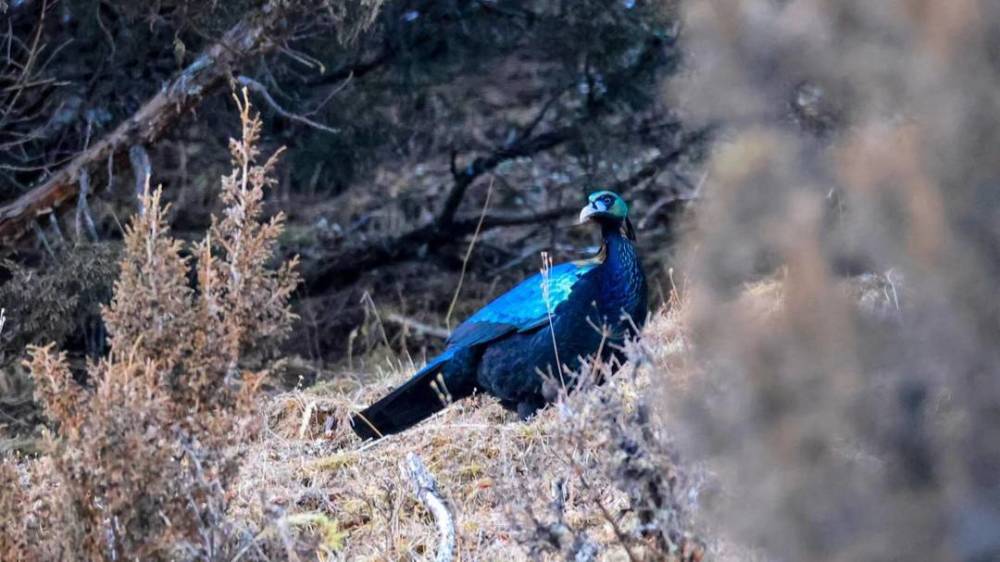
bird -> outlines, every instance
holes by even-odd
[[[363,439],[376,439],[406,430],[454,402],[478,392],[494,396],[504,408],[515,411],[525,421],[556,398],[545,379],[558,380],[571,390],[576,380],[572,376],[587,360],[599,355],[602,361],[620,365],[624,358],[622,346],[627,339],[637,337],[647,317],[647,282],[635,245],[636,237],[625,200],[615,192],[602,190],[590,194],[579,216],[579,224],[595,223],[600,226],[602,242],[598,253],[590,258],[551,266],[528,278],[484,306],[455,328],[445,343],[445,349],[400,386],[350,419],[354,432]]]

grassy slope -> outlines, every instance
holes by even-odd
[[[550,524],[559,517],[553,509],[553,483],[567,482],[563,519],[568,529],[599,544],[599,560],[629,560],[618,532],[640,537],[630,542],[633,558],[662,559],[655,547],[645,550],[626,491],[634,484],[621,474],[636,468],[616,446],[615,428],[630,427],[637,403],[652,405],[651,436],[639,440],[647,453],[658,448],[666,455],[649,455],[651,469],[673,479],[671,520],[660,525],[702,542],[711,560],[757,560],[760,553],[735,544],[716,527],[700,499],[719,491],[717,478],[705,466],[677,461],[674,435],[685,428],[685,421],[667,405],[683,405],[697,393],[703,367],[691,352],[688,319],[696,305],[685,299],[674,299],[670,308],[653,314],[644,331],[641,347],[629,350],[631,361],[606,385],[571,394],[564,402],[541,412],[534,420],[523,424],[488,398],[479,397],[456,404],[410,431],[370,444],[361,444],[347,425],[348,416],[404,380],[413,370],[400,370],[376,384],[316,387],[271,398],[264,406],[268,429],[263,439],[253,444],[237,492],[237,509],[259,518],[262,497],[283,507],[288,514],[312,512],[326,515],[338,531],[327,536],[335,558],[393,560],[433,557],[437,536],[432,518],[416,498],[398,466],[409,451],[419,454],[433,473],[456,518],[459,554],[462,560],[510,560],[567,558],[568,553],[536,548],[545,537],[535,523]],[[777,278],[745,286],[732,309],[764,331],[786,308],[785,284]],[[840,288],[863,310],[880,316],[892,302],[884,282],[877,277],[865,276],[844,282]],[[674,560],[698,560],[690,552]]]
[[[596,406],[596,394],[612,394],[628,409],[649,385],[652,373],[671,378],[685,348],[679,308],[672,313],[655,313],[647,327],[644,343],[648,360],[634,373],[627,365],[609,386],[573,395],[563,408],[548,408],[530,423],[522,423],[487,397],[479,397],[456,404],[412,430],[372,444],[361,444],[347,425],[347,415],[407,378],[409,372],[399,372],[380,383],[355,390],[320,388],[280,395],[266,404],[267,430],[265,438],[252,446],[237,494],[240,509],[259,510],[262,490],[266,499],[284,507],[289,513],[315,511],[329,516],[341,533],[330,541],[344,559],[405,559],[432,554],[438,539],[431,517],[414,496],[398,465],[409,451],[419,454],[436,478],[457,519],[458,548],[463,560],[526,560],[529,549],[518,544],[530,539],[532,527],[526,517],[530,508],[542,519],[551,519],[552,483],[565,478],[569,483],[564,515],[568,527],[584,531],[598,543],[615,544],[615,532],[596,501],[610,513],[620,513],[627,503],[623,493],[613,486],[607,471],[595,470],[586,490],[573,477],[574,469],[592,466],[602,442],[601,417],[607,413]],[[603,549],[602,560],[628,559],[621,546]]]

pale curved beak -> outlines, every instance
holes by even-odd
[[[592,202],[581,210],[579,217],[578,224],[583,224],[591,220],[591,217],[605,213],[608,210],[602,205],[597,202]]]

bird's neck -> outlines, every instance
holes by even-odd
[[[643,326],[646,314],[646,295],[647,287],[640,261],[635,248],[629,239],[622,232],[619,226],[613,224],[613,228],[606,227],[602,229],[604,260],[600,268],[601,298],[598,302],[598,306],[607,320],[611,322],[614,333],[621,334],[631,330],[631,326]],[[626,315],[630,320],[621,320]]]
[[[617,286],[623,290],[628,290],[641,274],[641,267],[634,247],[631,242],[621,231],[620,225],[607,225],[602,228],[603,247],[602,249],[605,254],[604,267],[604,276],[609,285]]]

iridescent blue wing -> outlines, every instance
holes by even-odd
[[[547,322],[549,312],[555,310],[557,306],[568,298],[574,287],[585,274],[600,264],[599,259],[565,263],[551,268],[547,275],[535,274],[480,309],[454,330],[447,343],[447,347],[475,345],[488,342],[511,332],[531,330]]]

